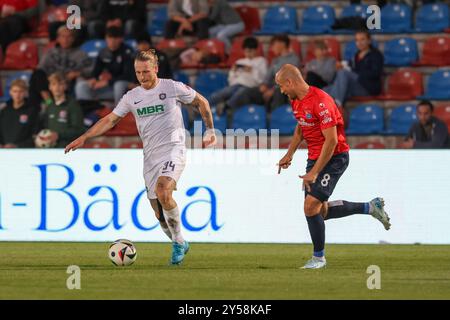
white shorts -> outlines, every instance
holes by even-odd
[[[148,199],[157,199],[156,193],[155,191],[156,187],[156,183],[159,177],[163,176],[171,178],[177,183],[185,167],[186,161],[185,149],[180,148],[164,155],[156,157],[156,159],[151,159],[151,163],[145,163],[144,166],[145,170],[144,177],[147,194]]]

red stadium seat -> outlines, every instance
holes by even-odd
[[[341,53],[340,42],[334,38],[326,38],[322,40],[324,40],[328,47],[329,55],[333,57],[338,61],[342,60],[341,59]],[[306,61],[304,62],[307,62],[315,58],[314,51],[315,47],[314,45],[314,41],[311,41],[308,43]]]
[[[261,23],[259,14],[259,10],[257,8],[244,5],[239,6],[235,7],[235,9],[239,14],[241,17],[245,25],[245,29],[243,33],[243,34],[248,35],[250,35],[254,32],[261,29]]]
[[[384,100],[414,100],[418,96],[423,95],[423,85],[422,74],[418,72],[411,69],[399,69],[392,74],[388,79],[387,89],[386,94],[380,96],[377,98]]]
[[[216,55],[220,58],[220,62],[216,64],[200,65],[192,64],[186,65],[181,65],[181,68],[200,68],[204,67],[209,68],[220,68],[227,67],[226,61],[225,50],[225,46],[223,42],[219,40],[215,39],[206,39],[197,41],[194,47],[200,50],[204,50],[210,54]]]
[[[414,65],[446,66],[450,65],[450,37],[438,36],[436,37],[432,37],[427,40],[426,41],[423,46],[422,55],[421,59]]]
[[[445,122],[447,124],[449,132],[450,132],[450,104],[446,103],[448,104],[441,104],[436,107],[434,111],[434,115],[438,118]]]
[[[165,50],[176,49],[181,50],[187,48],[187,45],[184,39],[164,39],[160,41],[157,46],[156,46],[158,50],[164,51]]]
[[[109,143],[105,142],[92,142],[90,143],[86,143],[84,146],[84,148],[91,148],[95,149],[100,148],[112,148],[112,147]]]
[[[242,44],[245,38],[246,38],[244,35],[233,40],[232,47],[231,45],[229,57],[227,62],[229,66],[233,65],[235,61],[239,59],[244,58],[244,52],[242,48]],[[258,51],[258,56],[264,56],[263,47],[261,42],[259,40],[257,49]]]
[[[119,148],[130,149],[141,149],[143,148],[143,144],[142,141],[130,141],[132,142],[128,142],[122,143],[119,147]]]
[[[355,146],[355,149],[385,149],[386,147],[383,143],[379,142],[363,142],[365,143],[360,143]]]
[[[37,66],[38,62],[38,48],[36,44],[31,40],[27,39],[20,39],[8,45],[6,52],[5,58],[2,65],[2,69],[14,70],[33,69]]]
[[[105,134],[107,136],[137,136],[138,134],[136,123],[134,117],[131,113],[128,113],[116,126]]]
[[[290,38],[290,51],[291,51],[295,52],[298,56],[301,61],[302,59],[301,43],[298,40],[294,38]],[[270,46],[267,57],[268,62],[269,66],[270,64],[275,57],[275,55],[271,49]]]
[[[64,6],[56,6],[58,7],[53,6],[49,7],[41,16],[39,20],[31,20],[31,30],[34,30],[27,36],[33,37],[44,38],[48,38],[49,34],[48,33],[49,22],[64,22],[67,20],[68,16],[67,10],[67,6],[63,5]]]

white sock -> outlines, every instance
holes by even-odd
[[[168,236],[171,241],[172,239],[172,234],[169,229],[167,225],[168,224],[164,222],[160,222],[160,226],[164,233]]]
[[[163,213],[165,217],[167,225],[169,229],[172,236],[172,241],[182,244],[184,243],[184,239],[181,234],[181,226],[179,210],[177,206],[171,210],[167,210],[163,209]]]

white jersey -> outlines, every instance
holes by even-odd
[[[188,104],[192,102],[196,95],[196,91],[190,87],[182,83],[168,79],[159,79],[158,83],[154,88],[147,90],[139,86],[127,92],[122,98],[113,111],[117,116],[124,117],[128,112],[132,112],[135,118],[139,134],[143,142],[144,156],[144,167],[150,165],[152,159],[164,153],[169,153],[175,148],[185,148],[185,131],[181,108],[181,104]]]

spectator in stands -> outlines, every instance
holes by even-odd
[[[131,38],[135,38],[139,35],[140,31],[146,27],[147,12],[146,7],[146,0],[101,0],[100,2],[99,13],[100,19],[103,23],[106,22],[106,28],[113,26],[123,27],[125,31],[125,36]],[[99,23],[92,24],[92,28],[99,28]],[[90,30],[93,31],[97,30]]]
[[[24,0],[20,1],[14,0],[0,0],[0,45],[2,50],[6,51],[7,46],[14,41],[20,38],[22,34],[29,30],[28,21],[38,15],[41,8],[45,5],[44,0]]]
[[[107,47],[100,51],[95,63],[93,71],[89,79],[78,79],[75,88],[75,93],[78,100],[94,100],[98,99],[107,100],[114,100],[116,105],[123,95],[128,89],[133,87],[135,79],[133,59],[133,50],[124,44],[123,32],[121,28],[117,27],[111,27],[106,30],[106,41]]]
[[[332,84],[323,89],[333,97],[338,105],[342,106],[347,99],[354,96],[371,96],[380,95],[382,88],[383,56],[381,52],[371,45],[371,37],[368,31],[358,31],[355,35],[356,45],[358,50],[351,62],[349,69],[341,69],[337,71],[336,76]]]
[[[435,148],[449,148],[449,137],[447,125],[439,119],[433,116],[434,105],[429,101],[424,100],[418,103],[416,110],[418,121],[414,122],[410,129],[406,139],[400,146],[402,148],[428,149]]]
[[[165,78],[172,79],[173,77],[172,69],[170,63],[168,56],[163,52],[157,49],[154,49],[158,59],[158,78]],[[146,32],[142,32],[137,39],[137,51],[146,51],[154,47],[153,46],[151,36]],[[137,84],[137,78],[136,81]]]
[[[314,50],[315,58],[307,63],[303,71],[306,76],[305,79],[308,84],[320,88],[322,88],[332,83],[336,73],[336,62],[335,58],[328,55],[328,48],[326,44],[323,40],[317,40],[314,44]]]
[[[181,36],[185,34],[195,35],[200,39],[207,39],[209,35],[208,31],[209,29],[208,11],[209,12],[208,0],[170,0],[168,4],[168,13],[169,19],[165,27],[165,38],[172,39],[176,36]]]
[[[80,49],[73,46],[74,40],[74,31],[69,29],[65,26],[60,26],[58,30],[58,35],[55,47],[48,50],[41,60],[37,68],[33,73],[30,80],[30,103],[38,107],[43,100],[46,104],[51,103],[51,95],[49,91],[47,78],[51,73],[60,72],[64,74],[69,85],[69,89],[72,90],[76,80],[80,76],[87,76],[92,68],[92,64],[87,54]]]
[[[55,147],[63,147],[84,132],[83,115],[81,108],[75,99],[66,97],[66,93],[67,85],[65,76],[61,73],[57,72],[50,75],[48,79],[50,90],[54,101],[47,107],[42,117],[42,128],[48,129],[53,132],[53,140],[57,142]]]
[[[210,12],[208,17],[211,22],[216,24],[209,29],[209,34],[210,38],[216,38],[223,42],[228,53],[231,46],[231,38],[235,35],[243,31],[245,26],[240,16],[234,8],[225,0],[209,0]]]
[[[243,94],[243,98],[238,105],[253,104],[265,104],[268,109],[271,110],[281,105],[288,103],[288,99],[286,95],[282,94],[279,88],[275,84],[274,77],[283,64],[292,64],[300,68],[300,61],[298,56],[290,50],[290,38],[286,35],[275,35],[270,42],[271,49],[275,55],[275,57],[272,61],[260,87],[246,89],[245,94]]]
[[[31,105],[29,103],[26,98],[28,87],[26,82],[21,79],[17,79],[11,82],[10,91],[11,99],[7,102],[5,107],[0,110],[0,147],[7,148],[20,148],[33,147],[33,139],[32,135],[37,133],[39,121],[38,120],[38,110]]]
[[[239,106],[248,88],[257,88],[265,77],[267,72],[267,62],[265,58],[257,55],[258,41],[255,37],[249,37],[244,39],[242,47],[243,47],[245,57],[237,60],[232,66],[228,76],[228,80],[229,86],[213,93],[209,100],[210,104],[216,106],[216,111],[218,115],[221,115],[224,109],[229,108],[235,109]]]
[[[217,64],[221,62],[221,58],[218,54],[213,53],[206,47],[199,48],[193,47],[184,50],[179,56],[179,64],[183,66],[193,66],[191,67],[206,66],[210,64]]]

